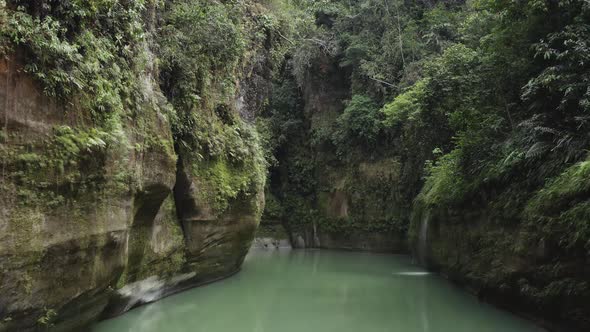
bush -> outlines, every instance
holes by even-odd
[[[0,56],[8,56],[10,52],[20,51],[24,55],[21,60],[25,70],[40,81],[47,95],[68,99],[76,106],[91,110],[97,118],[103,118],[131,107],[135,104],[131,101],[136,97],[137,81],[136,77],[143,71],[144,65],[141,60],[145,58],[143,22],[141,18],[144,6],[142,1],[120,2],[104,1],[45,3],[44,0],[40,11],[31,7],[11,5],[10,9],[5,8],[3,3],[0,9],[0,22],[5,23],[0,31]]]
[[[559,243],[567,248],[584,248],[590,253],[590,209],[590,160],[587,160],[577,163],[568,168],[560,175],[549,182],[528,201],[524,213],[526,220],[530,226],[537,228],[541,226],[541,230],[550,238],[556,238]]]
[[[425,81],[419,81],[405,92],[399,95],[391,102],[386,104],[381,110],[384,118],[383,123],[384,126],[389,128],[396,127],[406,122],[417,120],[417,116],[423,109],[423,103],[425,99],[425,93],[426,85]]]
[[[372,146],[376,143],[377,138],[381,130],[381,116],[378,105],[369,97],[362,95],[354,95],[343,112],[336,120],[336,125],[332,137],[332,141],[336,146],[340,154],[345,153],[346,149],[357,144]]]

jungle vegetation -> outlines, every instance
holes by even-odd
[[[410,205],[416,198],[430,207],[485,208],[496,213],[503,223],[530,223],[565,247],[580,252],[590,251],[590,183],[587,178],[590,108],[590,6],[586,1],[531,0],[527,1],[481,0],[414,1],[392,0],[294,1],[297,7],[314,19],[314,27],[292,41],[298,45],[290,52],[265,114],[272,126],[272,151],[296,150],[288,166],[289,188],[300,197],[314,193],[313,175],[319,162],[309,157],[309,149],[335,150],[342,164],[353,163],[388,149],[416,168],[403,185]],[[333,120],[310,128],[301,105],[301,89],[313,79],[309,72],[321,72],[327,57],[346,75],[348,94],[344,111]],[[293,199],[284,208],[293,216],[301,203]],[[408,218],[394,222],[403,229],[407,229]],[[359,158],[358,148],[364,151]],[[301,221],[305,217],[295,213]]]

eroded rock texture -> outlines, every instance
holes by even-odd
[[[46,96],[37,82],[23,72],[22,66],[14,58],[0,63],[0,122],[2,130],[0,145],[2,165],[0,200],[0,331],[27,331],[51,326],[59,330],[78,329],[99,318],[119,314],[139,304],[156,300],[177,291],[232,274],[238,270],[253,238],[263,204],[262,186],[253,186],[247,196],[241,195],[230,202],[222,214],[212,214],[211,202],[198,194],[212,191],[211,184],[194,174],[184,171],[183,160],[177,161],[170,126],[163,112],[165,101],[153,79],[146,76],[144,87],[145,103],[133,117],[117,119],[116,125],[95,127],[88,111]]]
[[[530,227],[523,223],[491,217],[490,211],[466,211],[455,208],[439,208],[425,207],[419,199],[414,210],[411,240],[417,257],[421,259],[423,264],[472,291],[481,299],[525,315],[533,314],[532,318],[553,331],[585,331],[590,325],[587,313],[590,309],[587,288],[589,273],[587,259],[584,255],[575,255],[561,248],[558,242],[540,235],[538,229]]]

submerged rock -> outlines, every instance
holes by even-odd
[[[292,247],[290,241],[287,239],[280,239],[260,237],[256,237],[252,245],[252,248],[261,249],[291,249]]]

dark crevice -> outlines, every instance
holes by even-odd
[[[184,221],[187,217],[187,211],[195,211],[196,207],[195,203],[190,194],[191,186],[191,182],[187,174],[184,170],[184,165],[182,156],[178,154],[176,173],[176,182],[173,189],[177,218],[186,240],[187,234],[184,225]]]
[[[149,244],[150,237],[153,227],[154,221],[164,201],[170,194],[170,190],[167,186],[160,184],[147,186],[143,191],[139,192],[134,198],[134,202],[135,212],[133,222],[129,234],[128,261],[128,281],[135,281],[135,280],[145,256],[146,248]]]
[[[153,222],[161,206],[170,193],[170,189],[166,186],[162,184],[157,184],[149,186],[137,194],[134,198],[135,213],[132,226],[139,226],[146,225]]]

